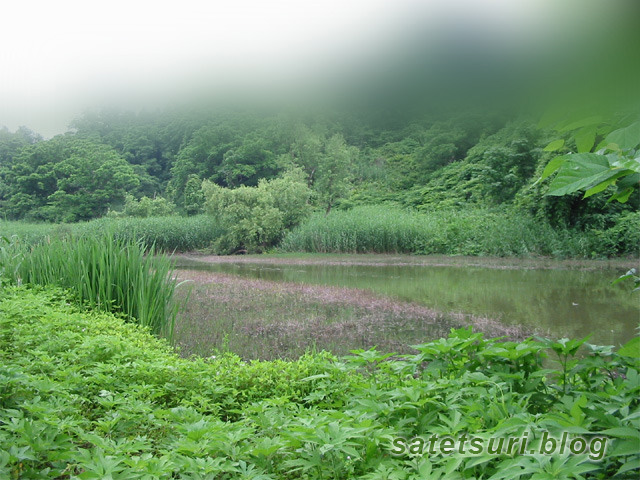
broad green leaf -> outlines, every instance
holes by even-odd
[[[595,142],[596,134],[596,126],[591,126],[581,129],[575,136],[575,140],[577,149],[579,153],[583,153],[588,152],[593,148]]]
[[[611,436],[619,438],[638,439],[638,430],[631,427],[616,427],[601,431],[600,434],[604,434],[608,436]]]
[[[607,201],[607,203],[616,200],[621,203],[626,203],[631,195],[633,193],[634,189],[633,187],[628,187],[628,188],[621,190],[620,190],[610,197]]]
[[[640,459],[632,459],[634,460],[626,461],[618,471],[617,473],[618,475],[625,472],[633,470],[638,469],[640,470]]]
[[[548,163],[543,172],[540,178],[536,183],[541,181],[548,177],[561,167],[565,162],[569,156],[565,155],[566,156],[559,156],[554,158]]]
[[[630,159],[622,157],[618,157],[613,161],[611,163],[612,166],[617,168],[629,170],[632,172],[640,172],[640,158]]]
[[[589,188],[614,176],[619,172],[611,172],[608,157],[592,153],[583,153],[568,156],[567,160],[563,163],[556,176],[550,186],[547,195],[558,196],[564,195],[575,192],[582,189]]]
[[[635,187],[636,186],[640,183],[640,173],[635,173],[630,175],[629,175],[621,179],[618,183],[619,188]]]
[[[596,126],[602,122],[602,117],[598,116],[593,116],[591,117],[587,117],[582,119],[565,125],[560,127],[559,130],[561,132],[566,132],[589,126]]]
[[[601,182],[590,188],[586,191],[583,198],[587,198],[591,196],[604,190],[610,186],[616,183],[617,179],[628,174],[624,172],[619,172],[615,174],[606,180]]]
[[[634,337],[634,338],[621,347],[618,351],[618,355],[634,358],[640,358],[640,337]]]
[[[636,455],[640,448],[640,442],[637,437],[633,439],[628,439],[616,440],[614,448],[607,450],[607,457],[625,456],[632,455]]]
[[[615,144],[624,150],[632,149],[640,145],[640,122],[636,122],[628,126],[611,132],[606,138],[606,142],[610,144]]]
[[[603,182],[602,182],[591,188],[586,191],[583,197],[583,199],[585,199],[597,193],[599,193],[607,188],[611,185],[615,183],[616,179],[617,178],[612,178],[608,180]]]
[[[560,149],[564,146],[565,142],[564,139],[557,139],[548,144],[543,150],[545,151],[552,152],[556,151]]]

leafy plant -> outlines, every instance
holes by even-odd
[[[578,152],[559,156],[550,161],[540,178],[541,181],[555,173],[557,173],[549,187],[548,195],[561,196],[581,190],[585,190],[584,199],[601,192],[612,186],[618,186],[617,191],[610,196],[609,201],[616,200],[625,203],[637,188],[640,177],[640,159],[637,155],[640,144],[640,121],[633,121],[628,125],[628,119],[624,118],[620,121],[606,124],[598,117],[591,117],[575,121],[570,121],[557,127],[560,132],[574,132],[573,136]],[[552,142],[546,147],[546,151],[556,151],[564,147],[565,141],[561,139]],[[598,138],[602,139],[596,144]],[[596,152],[590,153],[595,148]]]
[[[11,257],[5,273],[13,282],[35,285],[55,285],[70,289],[78,303],[98,310],[121,313],[127,318],[148,327],[155,333],[163,333],[171,337],[178,305],[173,302],[173,293],[177,285],[171,275],[172,271],[170,259],[161,255],[155,255],[154,245],[148,246],[140,241],[114,238],[113,234],[107,232],[97,236],[58,238],[30,247],[8,249],[5,258]]]
[[[556,383],[564,370],[547,369],[538,356],[553,349],[533,340],[517,343],[488,339],[468,329],[453,330],[447,340],[422,344],[414,355],[392,357],[369,349],[338,359],[326,353],[309,354],[295,361],[245,362],[230,353],[212,358],[179,358],[164,341],[151,336],[148,330],[107,313],[79,311],[58,288],[6,287],[0,297],[0,475],[4,478],[186,478],[315,479],[520,478],[635,478],[640,467],[637,444],[640,422],[639,360],[606,347],[586,347],[585,357],[566,374],[570,381]],[[531,448],[539,448],[541,430],[557,436],[563,430],[586,437],[606,436],[607,450],[595,461],[587,455],[532,454],[502,455],[390,455],[392,439],[469,434],[481,439],[529,434]],[[562,355],[571,356],[580,340],[555,346]],[[429,368],[441,351],[447,356],[446,367]],[[543,409],[534,399],[538,393],[551,392]],[[519,375],[521,366],[529,373]]]

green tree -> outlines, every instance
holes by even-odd
[[[42,140],[41,136],[26,127],[20,127],[13,133],[9,131],[5,126],[0,129],[0,167],[10,167],[13,163],[14,158],[21,149],[27,146],[32,145]]]
[[[192,174],[188,176],[184,189],[184,210],[189,215],[194,215],[202,212],[204,205],[204,196],[202,192],[202,179],[196,175]]]
[[[269,148],[268,141],[257,133],[244,138],[241,145],[236,148],[228,150],[224,155],[217,177],[218,181],[232,188],[240,185],[255,186],[262,178],[271,178],[277,173],[278,165],[276,161],[276,155]]]
[[[68,134],[55,137],[51,140],[39,142],[23,149],[17,155],[11,168],[5,175],[8,187],[8,192],[2,204],[10,217],[40,220],[70,222],[90,219],[103,215],[113,203],[122,202],[126,191],[136,188],[139,183],[131,166],[109,146],[98,143],[93,140]]]
[[[293,139],[289,153],[295,164],[303,168],[307,176],[309,185],[312,186],[316,178],[317,171],[323,157],[324,139],[301,122],[297,122],[293,127]]]
[[[155,198],[151,198],[144,196],[139,200],[130,194],[126,194],[125,197],[124,208],[122,212],[112,211],[109,212],[109,216],[118,217],[122,216],[139,217],[144,218],[152,216],[166,216],[176,214],[176,206],[161,196],[156,196]]]
[[[43,140],[42,138],[34,132],[24,127],[20,127],[13,133],[9,131],[6,127],[0,129],[0,206],[10,196],[12,191],[11,178],[12,180],[11,170],[15,162],[15,158],[22,149]]]
[[[318,167],[317,178],[314,186],[319,199],[326,213],[328,214],[337,201],[348,193],[352,184],[351,173],[354,158],[357,154],[357,149],[347,145],[341,134],[334,134],[327,142],[325,148],[325,153]]]
[[[94,138],[98,138],[100,143],[108,144],[129,163],[133,166],[134,170],[140,181],[140,185],[131,192],[137,197],[146,196],[151,197],[164,192],[177,154],[203,122],[193,113],[187,114],[174,110],[135,113],[113,109],[107,109],[97,112],[86,112],[71,124],[79,136]]]
[[[482,139],[474,146],[469,149],[465,158],[451,163],[430,174],[426,182],[407,195],[407,202],[416,207],[458,207],[471,203],[481,206],[493,206],[512,203],[517,194],[529,183],[535,172],[540,156],[540,134],[530,122],[522,121],[511,123],[496,133]]]
[[[261,180],[256,187],[241,186],[234,189],[223,187],[207,180],[203,181],[202,190],[205,197],[205,211],[216,219],[226,232],[218,241],[215,247],[220,253],[230,253],[248,251],[259,252],[275,245],[288,229],[298,224],[308,212],[309,207],[308,203],[311,193],[301,170],[291,170],[280,178],[271,180]]]
[[[259,164],[267,155],[262,156],[262,150],[268,150],[264,144],[251,144],[252,140],[244,138],[249,134],[258,130],[260,126],[256,119],[243,115],[221,114],[207,120],[192,136],[179,152],[171,171],[171,177],[167,186],[167,196],[181,208],[185,210],[185,187],[193,174],[201,179],[207,179],[226,186],[243,184],[248,178],[256,186],[261,173]],[[275,158],[268,157],[275,165]],[[257,134],[253,133],[254,141]]]

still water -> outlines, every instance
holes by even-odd
[[[357,288],[364,289],[405,301],[418,303],[445,312],[456,312],[485,316],[508,324],[532,327],[553,337],[581,338],[591,334],[590,343],[620,345],[633,337],[640,322],[640,294],[631,292],[631,282],[610,285],[612,281],[626,272],[622,269],[582,269],[490,268],[477,266],[407,265],[389,265],[283,264],[274,259],[274,263],[229,262],[213,263],[179,261],[180,268],[201,269],[259,279]]]

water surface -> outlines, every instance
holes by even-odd
[[[640,294],[631,292],[631,283],[610,284],[613,280],[625,273],[625,269],[599,268],[594,269],[546,268],[502,268],[461,265],[385,265],[339,264],[316,261],[309,264],[281,263],[276,256],[272,263],[263,257],[256,264],[250,261],[198,262],[179,259],[177,265],[181,268],[200,269],[271,281],[282,281],[366,289],[402,300],[418,303],[445,312],[457,312],[484,316],[510,324],[531,327],[554,337],[583,337],[591,334],[590,343],[620,345],[633,337],[640,320]]]

